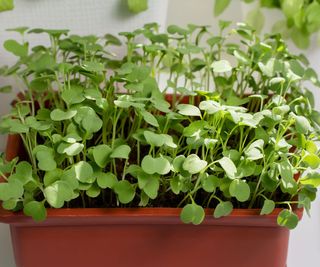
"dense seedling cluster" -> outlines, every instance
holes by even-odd
[[[293,208],[296,204],[309,211],[311,201],[315,200],[316,188],[320,183],[320,174],[314,170],[320,165],[318,146],[319,113],[313,110],[313,94],[304,87],[307,80],[319,86],[317,76],[304,57],[290,54],[280,36],[270,35],[260,39],[247,25],[239,24],[235,30],[228,30],[229,22],[220,22],[220,34],[212,35],[205,26],[190,25],[186,28],[169,25],[167,33],[158,33],[158,25],[150,24],[133,32],[124,32],[118,37],[108,34],[102,37],[69,35],[67,30],[13,29],[21,33],[23,41],[7,40],[3,46],[20,59],[14,66],[1,68],[1,75],[18,77],[23,85],[10,113],[2,118],[0,128],[3,133],[21,135],[26,154],[9,162],[1,160],[0,171],[6,182],[0,184],[0,198],[5,209],[23,212],[40,221],[46,218],[46,207],[182,207],[181,218],[186,223],[200,224],[204,218],[204,208],[214,208],[213,217],[227,216],[235,208],[259,208],[262,215],[271,213],[275,207],[284,207],[278,218],[278,224],[293,228],[299,222]],[[50,37],[51,45],[29,47],[26,34],[45,34]],[[126,49],[125,55],[117,58],[112,52],[117,45]],[[1,91],[9,91],[11,86],[5,86]]]

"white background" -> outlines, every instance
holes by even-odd
[[[0,13],[0,66],[12,62],[12,58],[3,50],[2,45],[3,41],[9,38],[18,38],[15,34],[5,32],[5,29],[20,26],[56,28],[69,28],[73,33],[82,34],[102,34],[108,32],[115,33],[126,30],[132,30],[148,22],[157,21],[164,24],[166,17],[161,11],[166,9],[167,0],[150,0],[151,6],[147,13],[133,16],[123,11],[123,0],[16,0],[16,9],[12,12]],[[288,267],[318,267],[319,265],[317,257],[320,251],[320,203],[319,198],[313,205],[312,218],[304,217],[298,228],[291,232],[291,236],[288,261]],[[212,31],[216,29],[217,20],[212,15],[213,0],[170,0],[167,23],[183,25],[190,23],[205,25],[212,25]],[[0,225],[0,267],[15,267],[12,251],[9,230],[6,225]],[[235,0],[232,7],[225,12],[222,18],[237,21],[241,21],[247,9],[239,0]],[[305,52],[314,68],[320,73],[320,47],[313,45]],[[0,114],[4,114],[8,109],[9,103],[12,96],[0,96]],[[277,12],[267,12],[267,21],[273,21],[282,15]],[[318,109],[320,107],[320,91],[315,91]],[[0,137],[0,152],[4,149],[5,143],[4,139]],[[0,79],[0,86],[6,82]]]

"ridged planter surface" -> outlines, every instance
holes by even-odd
[[[101,266],[120,267],[134,266],[149,267],[193,267],[197,266],[228,267],[285,267],[286,265],[289,231],[276,225],[276,217],[279,210],[267,216],[259,216],[259,210],[234,210],[231,216],[219,219],[213,219],[211,211],[207,210],[208,215],[204,223],[198,226],[182,224],[179,218],[180,210],[167,208],[140,208],[138,209],[71,209],[49,210],[47,221],[40,223],[36,223],[23,215],[0,210],[0,221],[10,224],[12,240],[17,267],[97,267]]]

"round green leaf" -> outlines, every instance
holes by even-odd
[[[69,185],[66,182],[62,181],[58,181],[44,189],[44,194],[47,201],[52,207],[57,208],[61,208],[64,206],[64,202],[66,201],[70,201],[71,200],[73,196],[73,192]]]
[[[2,203],[2,207],[6,210],[14,210],[16,208],[19,201],[20,200],[14,199],[10,199],[6,201],[3,201]]]
[[[275,202],[271,200],[265,199],[264,202],[263,206],[261,210],[260,215],[266,215],[271,214],[275,207]]]
[[[117,147],[112,151],[112,152],[110,156],[112,158],[117,158],[128,159],[129,157],[130,151],[131,153],[131,148],[127,145],[121,145]]]
[[[83,94],[83,88],[78,86],[73,86],[69,89],[64,90],[61,94],[62,99],[69,105],[80,103],[84,101],[85,99],[85,98]]]
[[[86,191],[87,196],[92,197],[90,198],[95,198],[99,196],[101,192],[101,190],[99,186],[95,184],[92,184],[90,188],[87,190]]]
[[[183,169],[187,171],[192,174],[195,174],[200,172],[207,166],[207,162],[203,160],[201,160],[196,154],[192,154],[188,156],[183,163]]]
[[[139,172],[141,173],[138,173],[138,184],[140,189],[142,189],[149,198],[154,199],[157,197],[160,184],[159,178],[158,175],[151,175],[143,172]]]
[[[113,173],[109,172],[107,173],[99,172],[96,175],[97,181],[97,185],[98,183],[99,187],[103,189],[110,188],[112,189],[118,181],[116,176]]]
[[[70,144],[62,143],[62,144],[58,147],[63,149],[61,151],[69,156],[75,156],[77,155],[83,150],[84,146],[83,144],[77,143]],[[62,145],[64,145],[63,147],[59,147]]]
[[[178,105],[177,106],[178,112],[183,115],[188,116],[201,116],[201,113],[198,107],[188,104],[180,104]]]
[[[94,146],[93,152],[93,156],[95,161],[99,167],[104,168],[105,168],[110,159],[110,155],[112,151],[112,149],[107,145],[101,144],[103,145],[99,145],[95,147]]]
[[[5,201],[9,200],[10,199],[18,199],[22,197],[24,192],[23,184],[19,181],[15,179],[11,180],[10,179],[8,183],[0,183],[0,200]]]
[[[231,196],[236,197],[238,201],[243,202],[247,201],[249,199],[250,195],[250,188],[248,184],[244,181],[239,179],[236,179],[231,182],[229,190]]]
[[[215,218],[219,218],[224,216],[228,216],[232,212],[233,208],[233,206],[231,202],[229,201],[225,201],[227,202],[220,202],[216,207],[214,211],[214,216]]]
[[[214,3],[214,15],[217,16],[221,15],[224,11],[229,5],[231,1],[232,0],[215,0]]]
[[[152,156],[148,155],[144,157],[141,163],[141,166],[144,172],[145,172],[148,174],[153,174],[157,173],[163,175],[164,175],[170,172],[171,168],[170,162],[166,159],[162,157],[154,158]]]
[[[31,164],[25,161],[21,161],[23,162],[19,162],[16,166],[16,170],[14,174],[13,175],[9,178],[13,180],[16,179],[24,185],[28,183],[29,182],[34,180],[33,176],[33,172]]]
[[[63,111],[59,109],[56,109],[51,112],[50,117],[53,121],[59,121],[68,120],[74,117],[77,113],[77,112],[78,111],[74,110]]]
[[[205,213],[203,208],[200,206],[194,203],[192,204],[187,204],[182,210],[180,216],[181,220],[185,223],[191,223],[195,225],[199,225],[203,221],[205,217]]]
[[[82,65],[83,69],[87,70],[85,71],[94,72],[101,72],[105,70],[104,65],[102,63],[90,61],[84,61]]]
[[[313,154],[308,154],[310,155],[306,155],[303,159],[303,163],[304,162],[313,169],[317,169],[319,167],[320,163],[320,159],[317,155]]]
[[[310,185],[316,188],[320,186],[320,174],[317,172],[310,172],[305,176],[300,179],[300,183],[304,185]]]
[[[232,70],[232,66],[230,64],[227,60],[219,60],[221,61],[217,61],[213,62],[211,66],[214,72],[217,73],[224,73]]]
[[[16,56],[21,57],[26,57],[28,54],[28,44],[19,44],[17,41],[13,40],[6,40],[3,45],[6,50],[12,53]]]
[[[134,13],[139,13],[144,11],[148,9],[148,0],[127,0],[129,10]]]
[[[97,132],[101,129],[103,122],[93,109],[88,109],[85,115],[82,119],[81,123],[83,128],[88,132],[86,133],[93,133]]]
[[[217,177],[213,175],[208,175],[210,176],[205,176],[202,180],[202,186],[203,190],[209,193],[211,193],[215,192],[216,188],[218,187],[220,183],[220,179]]]
[[[145,138],[148,144],[152,145],[150,146],[155,146],[160,147],[164,145],[165,139],[161,134],[157,134],[153,132],[147,130],[143,132]]]
[[[23,210],[25,215],[30,216],[36,221],[38,222],[46,220],[47,212],[43,202],[33,201],[26,203]]]
[[[114,190],[117,195],[120,202],[124,204],[126,204],[130,202],[134,199],[135,195],[135,191],[134,187],[130,184],[130,182],[126,180],[123,180],[119,182],[114,186]]]
[[[280,226],[284,226],[288,228],[289,229],[294,229],[297,225],[299,221],[299,219],[297,215],[291,211],[286,209],[283,209],[279,214],[277,218],[277,222]]]
[[[40,170],[46,171],[50,171],[55,170],[57,166],[56,162],[54,158],[54,152],[53,150],[49,148],[46,148],[41,150],[40,149],[37,153],[36,151],[36,157],[38,161],[38,166]]]
[[[92,183],[94,179],[93,178],[93,170],[92,166],[88,163],[84,161],[79,161],[81,162],[76,163],[73,167],[75,174],[76,178],[80,181],[84,183]]]

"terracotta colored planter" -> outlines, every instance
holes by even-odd
[[[0,221],[10,224],[13,245],[17,267],[55,267],[59,266],[74,267],[96,267],[101,266],[124,267],[130,266],[153,267],[164,267],[168,266],[185,267],[205,266],[230,267],[285,267],[287,254],[289,231],[276,225],[276,217],[278,210],[268,216],[259,216],[259,210],[235,210],[231,216],[217,220],[213,218],[210,210],[204,223],[198,226],[181,224],[179,217],[180,209],[156,208],[142,208],[140,209],[73,209],[49,210],[47,220],[42,223],[36,223],[21,214],[14,214],[0,209]]]
[[[226,267],[285,267],[286,263],[289,233],[288,229],[277,226],[276,219],[279,209],[267,216],[259,216],[259,210],[234,210],[230,216],[215,220],[212,215],[213,210],[206,210],[207,215],[205,221],[199,226],[182,224],[179,217],[180,209],[170,208],[92,209],[49,209],[47,221],[40,223],[36,223],[30,218],[25,216],[21,213],[14,213],[6,211],[0,208],[0,222],[10,224],[13,247],[17,267],[97,267],[101,266],[120,267],[134,266],[147,267],[195,267],[199,266]],[[15,157],[20,149],[19,140],[16,136],[9,136],[7,153],[8,159]],[[298,210],[299,216],[302,217],[302,210]]]

